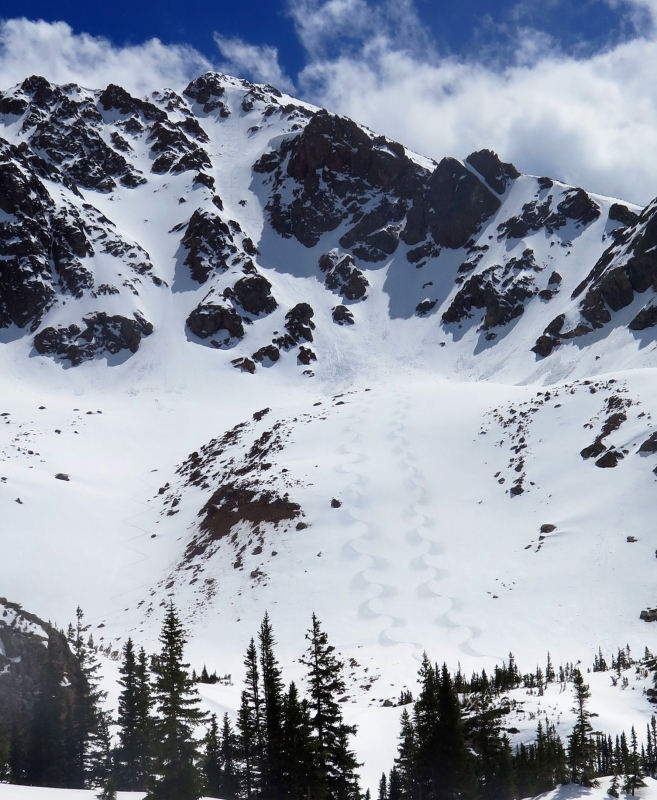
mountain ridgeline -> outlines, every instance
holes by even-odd
[[[656,203],[643,209],[596,196],[546,177],[528,177],[487,149],[474,152],[463,161],[445,156],[438,164],[343,117],[281,95],[276,89],[210,72],[191,82],[180,94],[166,89],[139,100],[115,84],[94,92],[72,84],[57,86],[35,75],[0,96],[0,327],[10,332],[5,341],[28,338],[32,354],[73,366],[104,356],[113,364],[135,355],[145,337],[160,337],[167,294],[174,294],[185,319],[175,333],[193,344],[238,351],[219,363],[252,373],[293,351],[300,366],[320,368],[327,335],[312,320],[320,315],[365,337],[368,301],[385,292],[391,318],[424,318],[425,329],[437,329],[449,347],[494,359],[495,347],[509,335],[528,368],[576,340],[581,350],[620,326],[642,342],[657,323]],[[308,277],[326,290],[307,295]],[[275,287],[277,274],[295,278]]]

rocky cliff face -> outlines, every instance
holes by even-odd
[[[302,341],[287,329],[286,315],[302,301],[316,312],[318,300],[300,283],[295,291],[282,290],[274,273],[310,278],[328,290],[321,296],[322,320],[348,327],[357,321],[356,303],[367,307],[382,290],[376,274],[386,270],[390,309],[404,317],[424,317],[456,345],[465,335],[492,344],[527,318],[514,349],[545,359],[560,344],[618,324],[638,333],[657,324],[651,291],[657,287],[654,203],[642,212],[543,177],[531,179],[487,149],[473,153],[463,161],[448,157],[434,163],[350,120],[284,97],[276,89],[209,73],[191,82],[180,94],[168,89],[137,99],[115,84],[94,92],[72,85],[56,86],[35,75],[0,96],[0,169],[0,328],[11,330],[10,339],[32,336],[33,353],[73,366],[102,357],[115,364],[136,353],[146,337],[159,338],[159,326],[171,324],[163,310],[171,297],[184,306],[177,336],[224,351],[246,344],[236,364],[271,365]],[[629,321],[616,315],[632,303],[636,308]],[[295,351],[300,364],[312,359],[306,349]]]

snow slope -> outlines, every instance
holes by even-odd
[[[222,105],[208,111],[188,95],[157,93],[148,100],[167,117],[164,126],[195,118],[204,135],[190,136],[176,157],[205,151],[210,164],[194,170],[153,172],[155,124],[141,112],[102,108],[99,91],[65,90],[98,110],[97,133],[109,147],[116,133],[130,143],[124,175],[142,175],[146,183],[105,189],[66,185],[75,157],[61,158],[58,175],[40,178],[57,209],[76,210],[95,253],[75,257],[93,282],[74,293],[54,265],[57,214],[43,201],[43,224],[52,232],[47,279],[54,299],[22,329],[12,322],[0,331],[0,490],[2,595],[63,627],[81,604],[97,640],[118,650],[128,635],[154,650],[163,606],[173,598],[189,626],[191,664],[233,676],[233,686],[202,687],[206,707],[233,713],[239,698],[242,656],[266,609],[272,618],[286,679],[297,679],[310,615],[314,610],[347,662],[346,718],[359,724],[358,753],[365,760],[364,785],[372,787],[394,757],[399,709],[381,706],[411,687],[422,651],[454,668],[488,670],[513,650],[523,672],[552,660],[591,663],[599,645],[607,655],[628,642],[635,652],[654,647],[654,630],[638,613],[656,604],[657,564],[653,519],[656,455],[637,451],[651,433],[657,407],[654,332],[627,327],[654,294],[640,290],[599,329],[562,342],[544,359],[530,349],[556,316],[579,321],[579,300],[570,296],[603,256],[620,224],[608,217],[615,200],[589,195],[599,214],[586,224],[570,217],[512,238],[503,226],[552,194],[552,210],[572,196],[572,187],[524,175],[508,181],[496,195],[499,205],[463,247],[437,246],[419,267],[403,239],[383,261],[353,256],[353,265],[367,281],[366,297],[348,299],[343,285],[331,290],[318,264],[356,226],[346,217],[311,246],[276,232],[270,217],[275,178],[252,167],[300,135],[316,110],[266,88],[220,76]],[[109,352],[96,326],[93,350],[75,366],[67,355],[37,351],[34,338],[48,328],[60,330],[99,312],[152,323],[135,348]],[[182,239],[196,210],[214,216],[230,229],[226,269],[210,267],[205,283],[192,279]],[[652,713],[641,684],[613,691],[595,674],[592,706],[609,732],[644,724]],[[264,492],[299,509],[276,523],[266,512],[254,522],[254,498],[240,504],[229,535],[218,534],[209,521],[216,491],[235,482],[240,492]],[[28,118],[40,102],[53,119],[53,105],[18,87],[0,102],[4,137],[56,163]],[[525,308],[498,325],[485,323],[491,300],[448,323],[443,318],[474,277],[488,274],[498,308]],[[197,337],[186,323],[194,309],[208,301],[235,310],[243,320],[244,336]],[[312,306],[313,336],[278,346],[279,360],[253,361],[254,372],[233,367],[290,330],[285,315],[300,302]],[[278,306],[270,312],[250,313],[231,294],[240,278],[264,275]],[[601,440],[617,461],[615,468],[599,468],[579,453],[597,439],[613,415],[619,415]],[[436,165],[402,149],[418,181],[428,181]],[[570,695],[554,685],[545,697],[568,722]],[[368,214],[387,193],[366,185],[362,207]],[[281,202],[292,202],[300,183],[281,178]],[[333,322],[335,305],[348,306],[354,325]],[[8,97],[30,99],[21,115],[6,112]],[[112,702],[117,663],[107,658],[106,671]],[[68,123],[64,117],[54,141],[61,152]],[[645,222],[625,225],[626,236],[641,236]],[[535,720],[517,727],[530,739]],[[130,133],[130,120],[140,119],[143,132]],[[471,165],[460,165],[475,180],[484,181]],[[108,239],[125,243],[103,253]],[[303,364],[303,348],[317,357]],[[519,286],[530,296],[507,294]]]

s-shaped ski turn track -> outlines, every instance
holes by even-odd
[[[449,545],[431,514],[431,506],[441,502],[436,491],[416,464],[409,441],[408,420],[411,403],[402,391],[390,395],[353,399],[343,431],[345,435],[337,451],[343,461],[336,470],[350,479],[343,493],[341,513],[346,524],[357,532],[343,547],[342,558],[355,564],[350,589],[360,597],[356,614],[360,620],[378,622],[378,641],[382,646],[411,645],[415,659],[420,659],[424,651],[435,652],[449,643],[468,656],[481,657],[472,643],[482,634],[480,629],[462,624],[453,617],[466,606],[462,598],[446,590],[444,581],[452,576],[443,566],[441,557]]]
[[[404,393],[398,392],[394,410],[390,438],[397,443],[394,451],[398,458],[399,467],[405,475],[404,486],[413,498],[403,510],[404,517],[411,523],[404,533],[405,541],[419,553],[411,558],[409,566],[412,571],[420,574],[420,582],[415,584],[417,597],[430,604],[433,613],[438,613],[432,621],[434,625],[445,630],[449,633],[461,631],[467,635],[458,644],[459,650],[468,656],[479,657],[484,655],[473,648],[472,642],[482,635],[481,629],[456,622],[451,616],[465,607],[463,598],[441,592],[441,584],[450,574],[440,566],[440,557],[445,551],[445,546],[434,538],[437,534],[435,520],[424,512],[430,500],[426,477],[415,464],[407,436],[407,420],[411,404]],[[415,657],[420,658],[422,653],[416,650]]]

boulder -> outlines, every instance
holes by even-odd
[[[205,339],[221,331],[227,331],[231,338],[240,339],[244,337],[244,326],[241,318],[233,308],[214,303],[201,303],[191,313],[187,319],[186,324],[190,331],[201,339]]]

